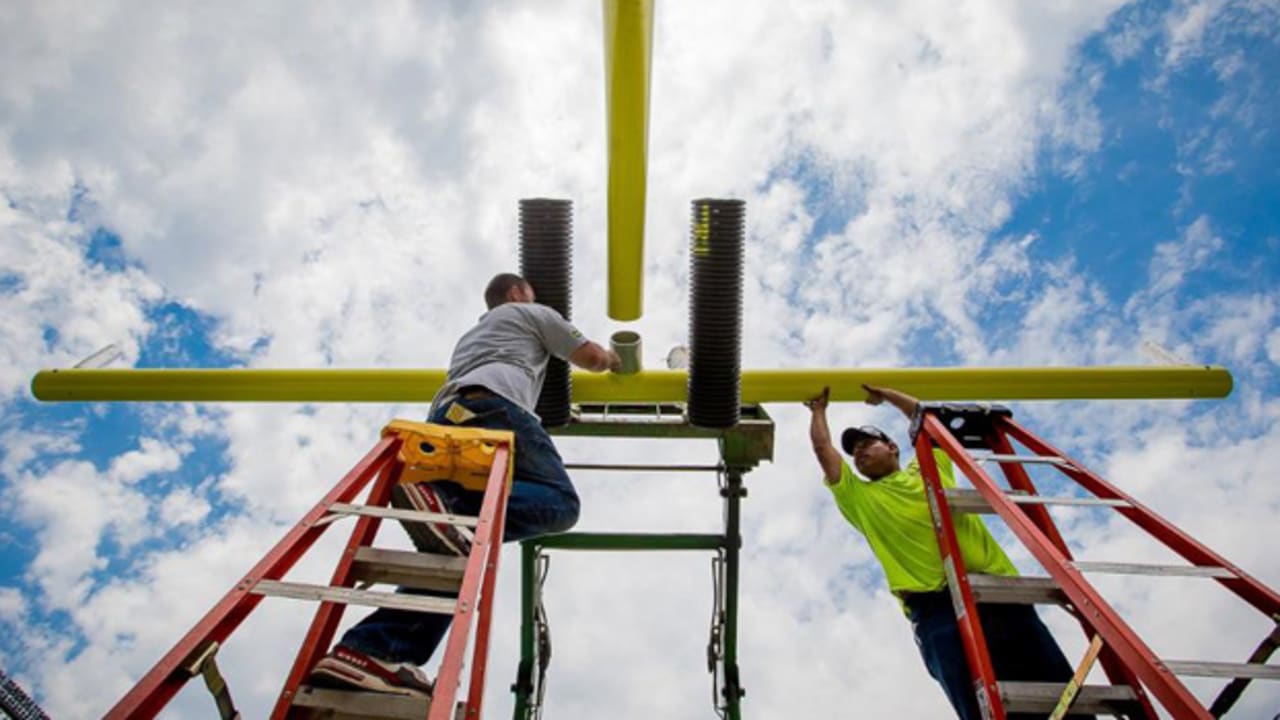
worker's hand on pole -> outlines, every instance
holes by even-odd
[[[863,383],[862,388],[866,391],[867,395],[865,402],[873,406],[882,404],[886,398],[883,388]]]
[[[586,341],[569,356],[568,360],[571,364],[589,371],[599,373],[620,370],[622,362],[618,352],[591,341]]]
[[[830,388],[824,387],[822,393],[810,399],[802,403],[813,412],[825,412],[829,404]]]
[[[918,405],[918,401],[915,397],[894,389],[886,387],[863,384],[863,389],[868,393],[865,402],[871,405],[879,405],[886,401],[898,409],[908,418],[912,417]]]
[[[831,440],[826,413],[830,395],[830,386],[823,388],[822,393],[804,402],[805,406],[811,410],[810,433],[811,442],[816,457],[823,470],[825,482],[829,485],[838,484],[842,473],[842,461]]]

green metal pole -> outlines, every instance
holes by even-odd
[[[520,638],[521,658],[518,666],[517,677],[511,689],[516,694],[513,716],[513,720],[526,720],[529,716],[529,702],[533,689],[534,663],[535,659],[534,644],[535,582],[536,564],[539,548],[538,541],[526,540],[521,543],[521,625]]]
[[[633,533],[567,533],[540,537],[538,541],[543,548],[588,551],[676,551],[717,550],[723,546],[725,540],[721,535],[701,534],[655,534]]]
[[[742,480],[743,470],[731,466],[726,472],[726,484],[723,492],[725,496],[725,577],[724,600],[725,604],[724,653],[723,657],[725,677],[723,692],[725,696],[728,720],[737,720],[741,717],[740,702],[745,692],[742,688],[737,660],[737,627],[739,574],[741,541],[740,524],[740,500],[746,493]]]

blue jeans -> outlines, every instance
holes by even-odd
[[[979,616],[996,677],[1002,681],[1068,682],[1073,674],[1073,669],[1033,607],[1028,605],[982,604],[979,608]],[[980,720],[982,716],[977,705],[974,687],[949,591],[945,589],[939,592],[910,595],[905,603],[922,658],[931,676],[940,683],[960,720]],[[1008,713],[1009,720],[1032,720],[1046,715],[1022,713]],[[1070,714],[1068,718],[1088,718],[1094,716]]]
[[[579,499],[558,452],[537,418],[503,397],[478,399],[456,399],[451,402],[461,404],[478,416],[466,426],[512,430],[515,435],[514,479],[508,502],[503,541],[511,542],[542,535],[567,531],[577,523],[580,505]],[[381,608],[375,611],[345,633],[339,644],[387,661],[425,664],[443,639],[452,621],[451,615]],[[454,482],[438,482],[433,486],[456,514],[478,515],[484,493],[464,490]],[[451,403],[446,403],[432,413],[429,422],[448,425],[445,415]],[[402,588],[398,592],[448,597],[452,594]]]

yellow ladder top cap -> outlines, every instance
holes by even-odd
[[[397,456],[404,466],[400,479],[401,483],[411,483],[453,480],[469,490],[484,491],[492,464],[494,454],[500,445],[506,445],[508,449],[506,473],[509,484],[514,466],[514,432],[506,430],[435,424],[396,419],[383,428],[382,437],[397,436],[402,440]]]

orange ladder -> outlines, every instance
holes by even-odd
[[[267,595],[316,601],[320,604],[273,711],[271,718],[323,716],[444,720],[480,717],[494,591],[513,465],[513,436],[511,432],[394,420],[382,430],[382,439],[172,648],[106,715],[107,719],[153,718],[194,675],[204,674],[224,720],[239,717],[213,660],[216,650]],[[343,611],[348,603],[454,615],[432,700],[307,687],[302,682],[333,641]],[[465,558],[376,548],[371,545],[383,517],[405,522],[440,522],[475,527],[471,553]],[[387,508],[394,484],[449,479],[485,493],[478,518]],[[289,582],[282,579],[335,519],[353,514],[359,518],[328,586]],[[389,583],[434,590],[456,590],[456,599],[355,589],[357,583]],[[474,620],[476,627],[466,700],[454,706],[461,688],[464,660]],[[365,504],[352,503],[375,478]]]
[[[1065,711],[1156,718],[1151,697],[1176,718],[1212,718],[1224,715],[1252,679],[1280,680],[1280,666],[1265,664],[1280,639],[1280,595],[1015,422],[1009,409],[996,405],[922,405],[912,424],[912,436],[922,473],[961,634],[980,707],[987,718],[1003,720],[1008,712],[1051,713],[1060,718]],[[1246,663],[1175,661],[1160,659],[1086,580],[1084,571],[1212,578],[1277,624]],[[1075,616],[1092,642],[1071,683],[1003,683],[996,678],[977,612],[978,602],[1059,603]],[[1089,505],[1113,508],[1161,543],[1188,561],[1188,565],[1152,565],[1076,562],[1045,507],[1052,504]],[[1046,578],[968,575],[960,558],[951,513],[995,511],[1049,574]],[[1085,490],[1091,497],[1046,497],[1038,494],[1024,465],[1049,464]],[[1214,702],[1206,709],[1177,675],[1232,678]],[[939,447],[970,480],[976,491],[943,488],[933,450]],[[1086,687],[1082,683],[1096,657],[1112,684]],[[1001,488],[979,463],[998,462],[1010,489]],[[1016,455],[1013,442],[1032,454]]]

